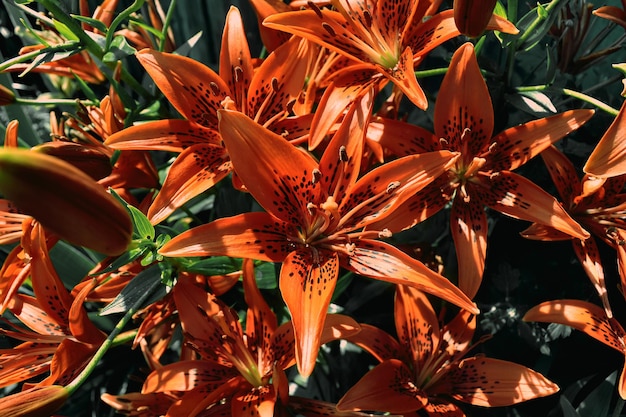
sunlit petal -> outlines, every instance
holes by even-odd
[[[466,202],[458,196],[454,200],[452,205],[450,226],[459,265],[458,280],[458,287],[470,298],[474,298],[480,287],[484,271],[487,246],[487,217],[484,210],[484,202],[473,198]]]
[[[289,254],[283,263],[280,275],[280,289],[284,300],[292,316],[296,345],[296,356],[299,372],[306,377],[313,371],[321,342],[321,334],[327,311],[335,287],[339,265],[336,253],[332,253],[319,251],[315,252],[299,250]]]
[[[626,173],[626,158],[623,156],[626,151],[626,102],[623,103],[617,116],[602,137],[592,152],[583,168],[584,172],[597,177],[610,177],[620,175]]]
[[[251,212],[231,217],[219,219],[210,223],[196,227],[180,234],[164,245],[159,251],[162,255],[171,257],[204,256],[221,255],[277,262],[281,261],[293,250],[286,238],[290,226],[266,213],[258,212]]]

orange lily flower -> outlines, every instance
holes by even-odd
[[[453,320],[440,328],[438,318],[425,294],[409,286],[398,286],[395,301],[395,321],[398,340],[376,327],[363,324],[361,332],[347,339],[373,354],[381,363],[370,371],[346,393],[336,406],[340,410],[372,410],[403,414],[421,410],[430,416],[466,416],[451,399],[474,405],[489,407],[506,406],[553,394],[559,390],[557,386],[539,373],[528,368],[511,362],[479,356],[463,358],[474,347],[471,343],[476,325],[476,317],[466,311],[460,311]]]
[[[225,400],[230,401],[230,415],[237,417],[253,415],[271,417],[278,401],[285,404],[288,395],[287,378],[283,371],[294,364],[294,336],[290,322],[278,326],[276,317],[263,298],[256,284],[252,260],[244,260],[243,275],[244,294],[248,307],[245,332],[243,330],[235,312],[214,296],[204,292],[190,281],[180,281],[174,286],[173,293],[187,343],[196,351],[198,359],[184,360],[157,368],[145,379],[141,394],[146,395],[180,392],[182,396],[167,410],[167,415],[173,417],[193,417]],[[354,334],[359,331],[359,326],[350,317],[330,314],[325,322],[322,339],[324,343]]]
[[[621,191],[626,183],[626,174],[605,179],[599,179],[586,175],[583,180],[579,181],[576,168],[570,160],[555,147],[551,146],[542,152],[541,155],[547,166],[552,179],[563,202],[564,207],[572,217],[598,238],[606,243],[617,251],[619,259],[626,259],[626,253],[622,247],[626,237],[626,195]],[[580,240],[564,234],[546,225],[533,224],[521,234],[528,238],[545,241],[571,239],[577,257],[600,296],[607,315],[612,318],[604,277],[604,273],[598,247],[594,239]],[[626,285],[626,264],[619,260],[618,266],[623,285]]]
[[[513,127],[493,136],[494,118],[489,92],[479,69],[471,43],[466,43],[455,52],[437,98],[434,116],[434,134],[419,127],[406,125],[401,137],[413,137],[408,142],[386,143],[387,147],[398,155],[443,149],[461,153],[455,164],[429,186],[411,198],[379,225],[394,231],[410,227],[436,213],[452,200],[451,227],[459,265],[459,287],[471,298],[477,293],[483,275],[487,243],[487,219],[484,209],[485,205],[514,218],[546,224],[580,239],[585,239],[590,235],[568,215],[555,198],[527,179],[511,171],[521,166],[548,146],[579,127],[593,115],[593,110],[573,110]],[[389,127],[398,126],[396,122],[390,122]]]
[[[311,9],[275,14],[265,19],[263,23],[267,27],[280,30],[306,38],[366,65],[354,67],[355,72],[361,72],[368,69],[376,72],[397,85],[416,106],[422,109],[427,108],[427,99],[415,76],[413,63],[419,63],[429,51],[460,34],[453,19],[453,11],[449,10],[432,15],[440,2],[432,1],[404,0],[364,0],[356,2],[345,0],[331,1],[336,10],[321,9],[313,3],[308,3]],[[508,21],[495,16],[493,23],[499,30],[509,33],[517,33],[517,29]]]
[[[586,334],[621,353],[626,355],[625,330],[615,318],[609,318],[601,307],[585,301],[569,299],[544,302],[530,309],[524,316],[523,321],[531,321],[561,324],[572,327]],[[618,383],[618,391],[621,398],[626,400],[626,364],[625,364]]]
[[[64,405],[69,396],[68,392],[64,387],[55,385],[40,387],[34,387],[21,392],[0,399],[0,407],[3,411],[3,417],[25,417],[48,416],[57,411]]]
[[[319,162],[295,147],[282,137],[269,131],[239,112],[228,110],[220,110],[220,133],[231,155],[235,171],[250,192],[267,212],[254,212],[217,220],[194,228],[174,238],[160,249],[160,253],[169,257],[222,255],[283,263],[280,274],[280,290],[292,316],[296,340],[296,353],[299,371],[306,376],[312,372],[318,352],[322,326],[338,276],[340,265],[359,274],[380,280],[416,286],[471,311],[477,311],[469,299],[445,278],[437,274],[391,245],[373,239],[390,236],[389,230],[369,229],[368,224],[389,214],[408,194],[420,189],[445,170],[455,160],[455,155],[447,151],[409,156],[378,167],[357,180],[363,152],[364,131],[371,110],[372,98],[371,94],[356,102],[329,144]]]
[[[47,241],[43,233],[43,227],[33,220],[25,223],[21,246],[25,258],[29,261],[25,264],[16,256],[17,263],[22,265],[25,273],[4,275],[11,269],[3,268],[2,281],[5,288],[5,277],[16,279],[8,287],[9,291],[2,293],[2,311],[8,308],[27,329],[15,327],[15,331],[2,331],[6,335],[24,342],[13,349],[0,352],[0,360],[2,367],[0,374],[0,385],[4,386],[28,380],[34,376],[50,371],[50,375],[37,384],[46,386],[55,383],[63,385],[70,382],[82,369],[105,338],[104,334],[98,330],[88,317],[83,305],[86,295],[93,288],[88,286],[74,296],[67,291],[52,265],[49,254],[49,246],[57,240]],[[30,275],[34,297],[16,293],[17,287]]]
[[[219,75],[201,63],[185,57],[148,50],[139,51],[137,58],[170,102],[186,120],[174,119],[156,121],[130,127],[109,138],[105,143],[116,149],[140,149],[179,152],[158,195],[148,211],[148,217],[153,224],[161,222],[182,204],[213,186],[231,172],[231,164],[217,129],[217,111],[226,97],[230,97],[240,111],[268,126],[287,116],[287,105],[299,95],[303,85],[307,62],[305,49],[298,40],[292,39],[277,49],[265,59],[258,69],[254,70],[239,10],[232,6],[228,13],[222,41]]]

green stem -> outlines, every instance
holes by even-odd
[[[558,6],[561,0],[553,0],[544,8],[546,13],[544,14],[538,14],[536,19],[527,27],[518,39],[516,43],[517,46],[522,45],[534,32],[541,23],[549,16],[551,11]]]
[[[70,51],[79,47],[79,42],[70,41],[70,42],[58,45],[46,47],[46,48],[26,53],[7,60],[0,64],[0,72],[2,72],[11,66],[17,64],[22,63],[31,59],[35,58],[40,55],[46,53],[66,52]]]
[[[591,104],[601,110],[611,115],[616,116],[619,112],[619,110],[612,107],[601,101],[586,94],[573,90],[565,88],[558,88],[552,87],[545,85],[535,86],[517,87],[514,89],[518,92],[547,91],[547,90],[559,92],[559,93],[578,99],[587,103]]]
[[[168,38],[167,33],[169,29],[175,8],[177,0],[171,0],[161,31],[163,38],[162,36],[161,42],[159,46],[159,51],[163,52],[167,43]]]
[[[515,24],[517,20],[518,6],[518,0],[508,0],[507,5],[507,18],[511,23]]]
[[[111,347],[122,343],[121,341],[130,339],[130,333],[128,332],[121,334],[123,329],[133,316],[141,307],[146,300],[152,295],[153,291],[149,290],[142,293],[139,298],[135,301],[111,332],[95,353],[90,361],[75,379],[66,386],[69,395],[73,394],[88,378],[94,370],[97,365]],[[160,284],[159,280],[156,284]]]
[[[32,99],[16,98],[14,104],[23,105],[46,106],[53,106],[66,105],[77,106],[79,102],[75,99],[54,99],[48,100]],[[79,101],[86,106],[97,105],[90,101]]]
[[[119,25],[133,13],[140,9],[145,1],[146,0],[136,0],[130,6],[115,17],[107,31],[105,45],[105,50],[109,49],[116,29]]]
[[[443,68],[439,68],[427,70],[419,71],[415,71],[415,74],[417,78],[424,78],[428,77],[435,76],[443,75],[447,73],[448,69],[449,68],[445,67]]]

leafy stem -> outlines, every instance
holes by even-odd
[[[537,86],[532,86],[516,87],[514,91],[521,92],[544,91],[551,91],[558,92],[564,95],[578,99],[584,102],[588,103],[609,114],[615,116],[618,114],[619,110],[614,108],[599,100],[584,93],[565,88],[559,88],[546,85],[541,85]]]

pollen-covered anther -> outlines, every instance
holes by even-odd
[[[386,193],[389,194],[390,194],[402,184],[398,181],[394,181],[390,183],[389,183],[386,189]]]
[[[341,146],[339,149],[339,160],[343,162],[347,162],[348,160],[348,155],[345,146]]]
[[[320,208],[323,210],[333,213],[337,211],[338,209],[338,205],[333,196],[329,196],[325,202],[321,204],[320,203]]]
[[[466,127],[463,131],[461,135],[461,140],[465,140],[467,135],[469,135],[471,131],[471,129]]]
[[[322,178],[322,174],[320,170],[316,168],[312,170],[312,183],[315,184]]]
[[[447,139],[442,137],[440,139],[439,137],[439,142],[442,147],[447,147],[447,146],[449,143]]]
[[[489,145],[487,153],[494,153],[497,147],[497,142],[494,142]]]
[[[490,180],[494,180],[501,175],[499,172],[495,172],[491,174],[490,174],[489,178]]]
[[[317,207],[314,203],[310,202],[308,203],[307,203],[306,207],[309,214],[310,215],[314,215],[312,214],[316,211]]]
[[[228,110],[232,110],[236,111],[237,110],[234,99],[233,101],[229,95],[222,100],[220,104],[223,109]]]
[[[381,231],[378,232],[378,237],[381,238],[388,238],[392,237],[392,232],[388,229],[386,228]]]
[[[349,255],[352,255],[354,252],[356,248],[356,245],[353,243],[346,243],[345,246],[346,250]]]

